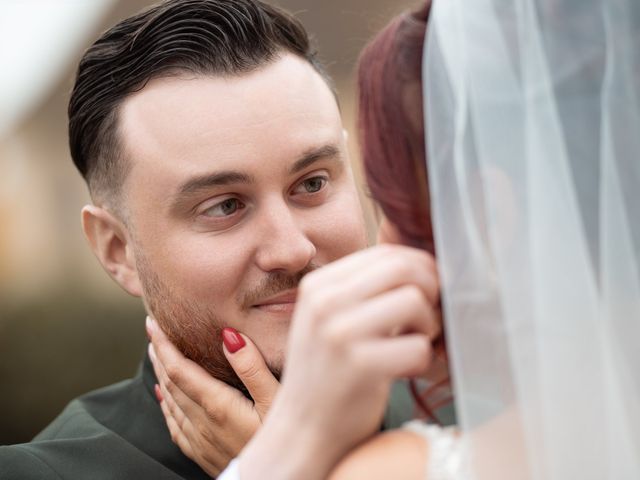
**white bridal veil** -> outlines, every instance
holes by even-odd
[[[458,413],[475,479],[623,480],[640,479],[640,4],[638,0],[436,0],[431,10],[425,51],[424,74],[428,162],[437,251],[442,279],[447,338]]]

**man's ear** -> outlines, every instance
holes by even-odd
[[[103,208],[92,205],[86,205],[82,210],[82,227],[85,235],[95,255],[108,273],[120,286],[130,294],[138,297],[142,297],[142,290],[136,266],[133,246],[125,225],[112,214]]]

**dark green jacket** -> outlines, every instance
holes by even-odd
[[[148,356],[143,362],[139,372],[134,378],[90,393],[72,401],[60,415],[30,443],[0,447],[0,480],[61,479],[89,479],[93,480],[110,479],[201,479],[210,478],[194,463],[181,453],[171,440],[160,409],[153,392],[156,381]]]
[[[172,442],[153,391],[156,380],[148,355],[144,360],[135,378],[87,394],[72,401],[60,415],[30,443],[8,446],[0,446],[0,480],[65,479],[88,479],[92,480],[113,479],[203,479],[210,478],[194,463],[185,456]],[[397,392],[392,393],[391,404],[386,414],[385,427],[394,427],[406,420],[412,409],[410,399],[402,385],[397,385]]]

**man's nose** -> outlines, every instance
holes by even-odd
[[[316,254],[316,248],[314,244],[308,237],[303,226],[290,207],[285,204],[275,206],[271,205],[265,212],[262,219],[263,224],[260,233],[263,237],[258,240],[258,246],[256,256],[256,262],[260,269],[266,272],[281,271],[292,273],[298,273],[308,266]]]

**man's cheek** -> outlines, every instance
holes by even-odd
[[[223,256],[216,257],[212,249],[196,249],[189,252],[184,251],[171,255],[171,259],[165,270],[168,279],[184,292],[189,292],[198,297],[205,294],[210,296],[218,290],[224,289],[224,285],[232,283],[232,276],[233,268],[230,262],[222,262]]]

